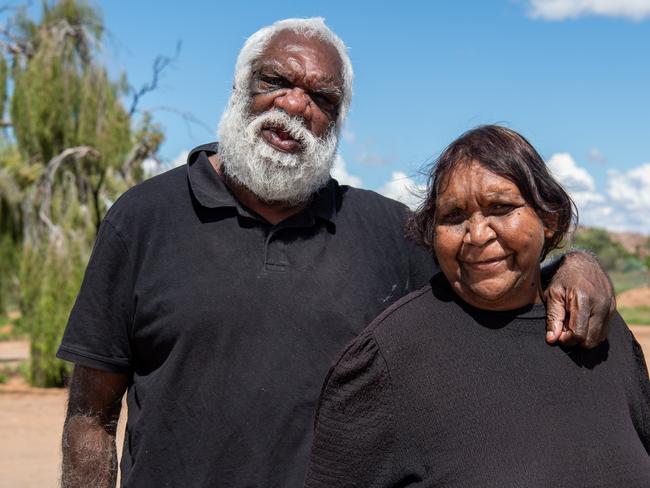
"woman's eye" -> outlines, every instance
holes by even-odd
[[[462,223],[466,219],[465,214],[459,211],[457,212],[453,212],[442,215],[440,219],[440,223],[444,225],[456,225]]]

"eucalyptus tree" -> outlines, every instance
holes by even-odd
[[[30,18],[25,7],[15,11],[0,30],[0,111],[3,130],[0,139],[0,270],[4,279],[0,291],[6,297],[12,289],[32,339],[31,381],[39,386],[61,385],[67,366],[53,357],[82,276],[97,229],[106,210],[119,194],[142,179],[142,161],[155,156],[163,138],[162,133],[149,114],[126,109],[124,102],[130,90],[124,75],[113,81],[100,59],[105,29],[99,12],[84,0],[61,0],[42,4],[40,20]]]

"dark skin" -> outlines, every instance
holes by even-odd
[[[341,59],[333,47],[321,41],[302,37],[288,31],[282,31],[275,36],[254,64],[249,90],[252,97],[251,114],[260,114],[275,107],[304,120],[307,128],[317,137],[322,137],[337,119],[342,97]],[[130,375],[105,372],[77,365],[71,382],[67,418],[64,426],[62,487],[66,488],[115,486],[117,467],[115,449],[115,431],[120,411],[121,401],[130,380]],[[583,252],[571,252],[541,272],[552,280],[545,290],[548,314],[547,343],[592,348],[602,342],[607,335],[609,319],[615,308],[611,283],[595,258]],[[249,191],[223,176],[222,164],[215,155],[209,160],[239,201],[274,225],[300,212],[306,204],[290,206],[264,202]],[[301,150],[279,128],[268,127],[261,137],[277,149],[291,152]]]
[[[290,31],[281,31],[271,40],[258,59],[253,64],[249,92],[251,98],[250,115],[257,115],[272,109],[279,109],[291,116],[301,118],[308,129],[317,137],[323,137],[338,117],[343,91],[343,81],[341,76],[342,64],[339,54],[334,47],[317,39],[311,39],[299,36]],[[228,186],[240,202],[263,217],[272,224],[276,224],[301,211],[306,204],[288,206],[281,204],[272,204],[262,201],[249,191],[232,181],[227,181]],[[301,150],[299,144],[282,134],[278,137],[276,128],[270,127],[262,130],[262,136],[266,142],[280,151],[296,153]],[[211,158],[212,163],[218,173],[223,176],[217,156]]]
[[[121,408],[121,400],[128,386],[129,375],[107,372],[76,365],[71,381],[68,405],[63,437],[62,488],[76,488],[89,487],[106,488],[115,486],[117,474],[117,458],[115,442],[117,424]]]

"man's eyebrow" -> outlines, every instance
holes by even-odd
[[[343,90],[336,86],[323,86],[310,91],[319,94],[330,95],[334,95],[340,98],[343,96]]]

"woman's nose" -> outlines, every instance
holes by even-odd
[[[476,246],[482,246],[496,237],[496,234],[490,223],[489,219],[480,215],[474,215],[468,222],[466,232],[462,242]]]

